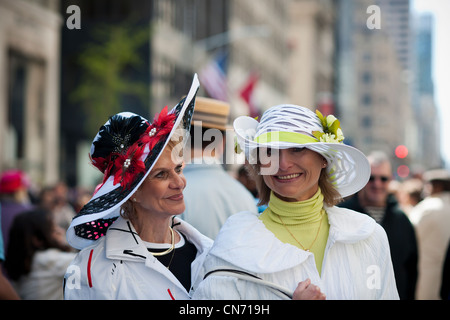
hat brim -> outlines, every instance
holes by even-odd
[[[120,208],[137,190],[148,175],[158,160],[164,149],[178,128],[182,126],[188,135],[195,106],[195,97],[198,91],[199,83],[197,75],[195,73],[188,95],[179,102],[170,112],[175,113],[176,117],[172,130],[164,137],[150,150],[148,145],[146,145],[141,159],[145,165],[145,172],[138,175],[128,188],[124,188],[119,184],[114,185],[114,176],[110,176],[98,190],[92,198],[80,211],[73,219],[67,231],[67,239],[70,245],[75,248],[80,249],[92,244],[96,240],[105,234],[110,225],[115,221],[120,214]],[[182,141],[186,142],[187,138]]]
[[[356,193],[366,185],[370,176],[370,165],[365,155],[357,149],[351,146],[339,143],[312,142],[308,143],[298,143],[279,141],[275,142],[261,143],[254,141],[257,128],[259,122],[256,120],[247,116],[241,116],[234,121],[233,125],[240,148],[244,151],[247,159],[251,163],[256,163],[256,148],[263,148],[285,149],[292,148],[307,148],[322,155],[328,161],[327,171],[329,178],[342,197],[346,197]]]

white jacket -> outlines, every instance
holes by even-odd
[[[310,278],[326,295],[328,299],[399,299],[395,282],[388,241],[384,229],[368,216],[343,208],[326,208],[330,225],[329,235],[325,251],[321,275],[317,271],[313,254],[299,249],[292,245],[281,242],[265,226],[258,216],[249,212],[244,212],[231,216],[224,225],[205,261],[206,272],[218,269],[235,269],[245,271],[293,292],[300,281]],[[226,275],[212,272],[200,285],[194,294],[193,299],[280,299],[281,295],[277,291],[253,282],[240,279],[232,274]]]
[[[170,299],[190,299],[190,294],[172,273],[151,254],[141,240],[129,220],[119,217],[109,229],[106,235],[98,240],[94,245],[87,247],[80,251],[67,270],[65,277],[65,299],[157,299],[161,300]],[[203,261],[212,244],[212,240],[204,236],[189,224],[175,217],[175,224],[179,222],[173,229],[183,233],[189,241],[193,243],[197,249],[197,255],[191,266],[191,286],[195,287],[203,277]]]
[[[30,273],[21,277],[18,282],[14,282],[15,288],[20,297],[25,300],[63,300],[62,280],[66,269],[77,253],[71,252],[65,252],[55,248],[51,248],[43,251],[37,251],[34,255]]]

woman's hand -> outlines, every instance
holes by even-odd
[[[321,292],[320,288],[316,285],[312,284],[310,279],[306,279],[305,281],[299,282],[299,283],[293,295],[293,300],[325,300],[326,298],[325,294]]]

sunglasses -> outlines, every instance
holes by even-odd
[[[375,176],[371,175],[369,179],[370,182],[372,182],[378,179],[382,181],[381,182],[385,183],[385,182],[389,181],[389,177],[385,176]]]

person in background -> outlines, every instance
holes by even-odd
[[[408,179],[400,183],[399,188],[397,192],[397,197],[400,207],[409,218],[412,210],[423,198],[423,192],[424,186],[422,180],[417,178],[411,178],[413,179]]]
[[[54,200],[54,204],[53,213],[55,221],[60,227],[66,230],[69,226],[76,213],[73,207],[70,203],[68,199],[68,189],[67,185],[63,182],[58,182],[53,188]]]
[[[46,210],[52,213],[56,205],[55,195],[54,194],[54,188],[51,186],[46,186],[42,188],[41,189],[38,196],[37,206]]]
[[[445,257],[450,238],[450,171],[443,169],[437,169],[425,172],[423,178],[426,183],[425,190],[426,198],[417,205],[411,212],[410,218],[416,229],[419,252],[419,274],[416,294],[416,298],[422,300],[427,299],[439,299],[442,280],[442,271],[444,264]]]
[[[442,300],[450,300],[450,241],[449,243],[446,252],[444,262],[442,273],[442,281],[440,289],[440,296]]]
[[[9,231],[13,221],[16,216],[23,211],[30,210],[33,206],[30,201],[28,194],[28,189],[30,185],[30,182],[26,174],[20,170],[13,169],[4,171],[0,179],[0,205],[2,214],[1,219],[4,246],[7,248],[9,239]]]
[[[88,203],[92,196],[92,194],[93,192],[87,189],[82,188],[78,188],[75,199],[74,204],[74,209],[77,214],[80,211],[84,205]]]
[[[191,141],[192,147],[190,152],[191,160],[183,170],[188,183],[184,192],[186,200],[186,208],[181,218],[194,226],[202,233],[212,239],[216,237],[220,229],[230,215],[237,212],[244,211],[258,212],[253,195],[236,179],[226,172],[222,164],[226,139],[225,133],[227,126],[230,108],[227,103],[217,100],[201,97],[197,97],[191,129]]]
[[[376,220],[385,230],[388,237],[394,271],[399,295],[402,300],[406,299],[410,300],[414,299],[417,279],[417,263],[418,255],[416,238],[414,228],[405,213],[400,209],[397,201],[393,195],[389,193],[388,185],[392,178],[392,171],[390,162],[387,156],[383,152],[375,151],[367,156],[371,169],[371,174],[368,182],[366,186],[354,196],[339,205],[339,206],[367,214]]]
[[[5,256],[1,226],[0,227],[0,300],[16,300],[20,299],[18,295],[7,278],[6,277],[3,271],[3,265],[5,260]],[[0,209],[0,226],[1,224],[1,207]]]
[[[10,239],[7,251],[5,266],[8,275],[13,282],[14,287],[21,298],[27,300],[63,300],[63,295],[62,287],[65,270],[76,255],[66,243],[64,237],[64,230],[54,223],[53,218],[50,212],[40,208],[36,208],[31,211],[24,212],[16,216],[11,227],[10,234]]]

